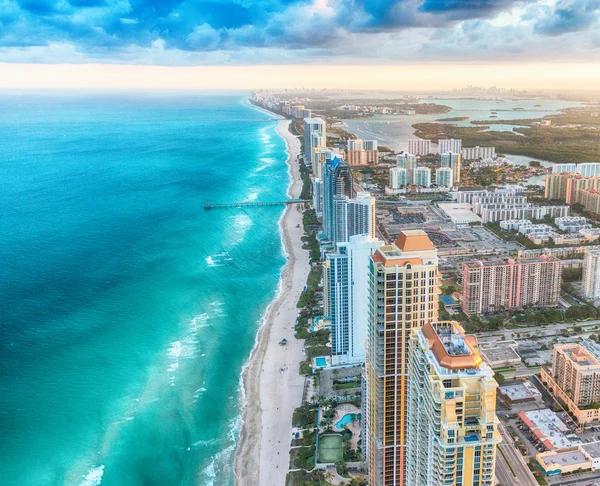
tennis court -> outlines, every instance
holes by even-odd
[[[327,435],[319,436],[318,453],[318,459],[320,463],[336,463],[343,460],[342,436],[338,434],[331,434]]]

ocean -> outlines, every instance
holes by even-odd
[[[289,177],[285,160],[285,143],[275,132],[277,119],[250,106],[244,96],[158,93],[64,93],[0,94],[0,431],[0,484],[21,486],[68,485],[84,486],[185,485],[232,485],[232,465],[239,429],[240,372],[253,346],[264,311],[277,292],[279,273],[285,261],[278,226],[283,207],[203,210],[206,202],[285,199]]]

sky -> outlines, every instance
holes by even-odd
[[[265,0],[261,1],[241,0],[211,1],[197,0],[0,0],[0,87],[93,87],[99,83],[109,87],[174,88],[233,88],[284,87],[412,88],[425,85],[431,89],[478,84],[520,88],[591,88],[600,86],[600,0]]]

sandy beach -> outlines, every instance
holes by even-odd
[[[303,341],[294,339],[294,325],[299,312],[296,305],[307,279],[310,268],[308,251],[302,249],[301,237],[303,233],[301,207],[289,206],[280,221],[281,230],[287,256],[287,263],[282,271],[279,294],[269,307],[255,347],[243,375],[246,405],[244,413],[240,441],[236,454],[234,467],[236,485],[284,486],[289,464],[289,451],[291,439],[293,410],[301,405],[305,378],[298,374],[299,364],[305,357],[302,351]],[[288,189],[288,197],[297,198],[301,194],[302,184],[296,159],[300,151],[300,142],[288,130],[290,120],[281,120],[276,132],[286,140],[291,183]],[[288,343],[284,346],[279,344],[284,337]]]

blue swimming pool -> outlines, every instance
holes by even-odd
[[[317,368],[318,367],[325,367],[327,366],[327,362],[325,357],[317,357],[315,360]]]
[[[352,423],[353,420],[359,420],[360,418],[360,414],[345,414],[335,425],[335,427],[339,429],[343,429],[344,425]]]

